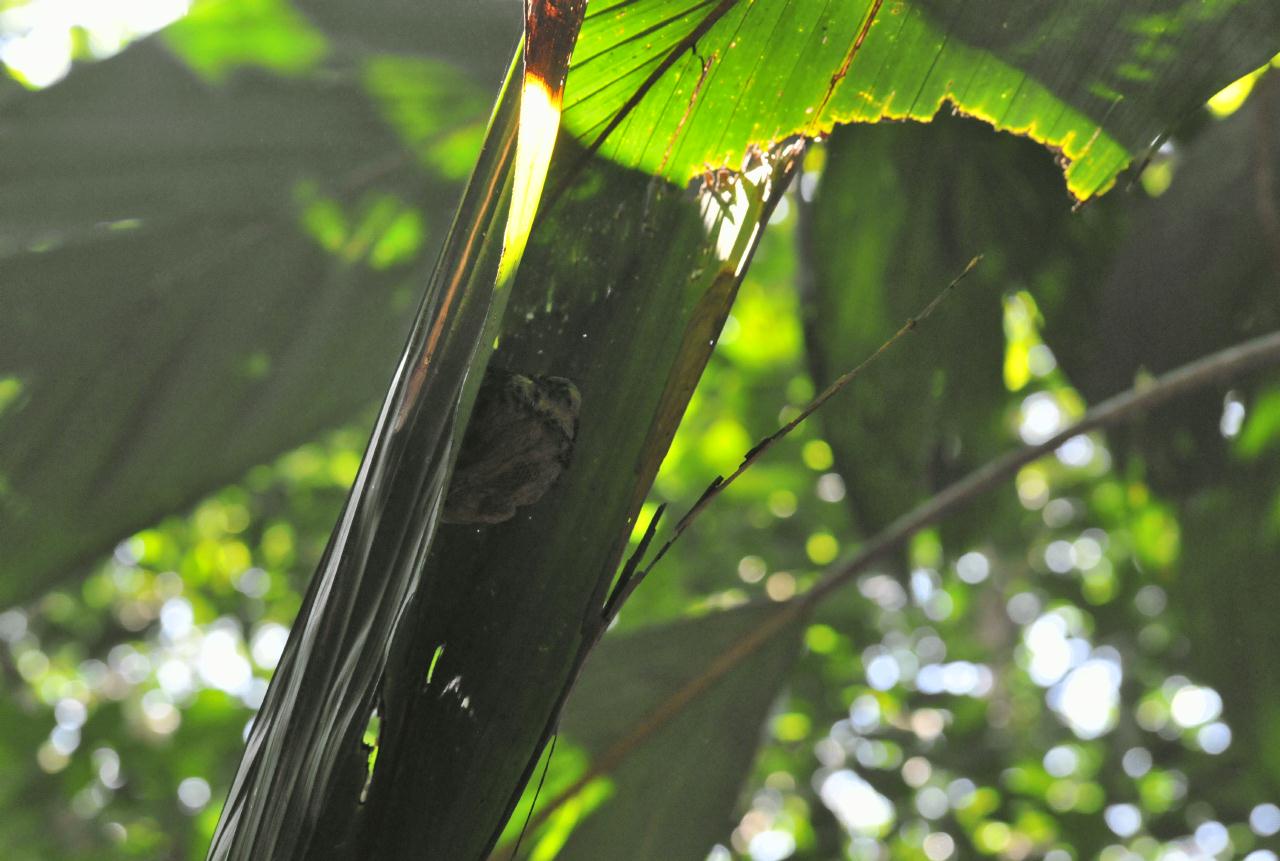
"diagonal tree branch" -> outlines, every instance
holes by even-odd
[[[1077,422],[1040,444],[1013,451],[984,465],[901,517],[865,545],[854,558],[830,571],[815,587],[797,600],[815,604],[859,574],[878,558],[898,546],[916,532],[934,524],[1015,475],[1020,468],[1055,450],[1068,440],[1093,430],[1113,425],[1151,410],[1182,395],[1260,368],[1280,364],[1280,330],[1238,344],[1195,361],[1105,400],[1089,411]]]

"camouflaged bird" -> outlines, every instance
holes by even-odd
[[[569,464],[577,431],[581,397],[574,383],[563,377],[518,374],[492,366],[486,371],[469,421],[447,493],[442,518],[446,523],[493,524],[511,519],[519,508],[538,502]]]

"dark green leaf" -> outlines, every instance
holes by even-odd
[[[485,103],[459,73],[434,62],[400,60],[394,85],[383,83],[388,57],[288,80],[243,70],[222,84],[205,83],[153,41],[104,63],[82,68],[54,88],[9,100],[3,117],[0,235],[7,277],[0,291],[7,311],[0,321],[0,376],[9,394],[0,410],[0,537],[7,549],[0,567],[0,605],[27,598],[52,576],[65,576],[119,539],[371,403],[385,382],[453,201],[459,151],[469,160]],[[425,125],[436,137],[414,134]]]
[[[797,655],[803,624],[792,606],[751,605],[725,612],[649,628],[606,640],[589,661],[565,711],[561,729],[566,741],[586,748],[590,772],[609,786],[608,797],[573,829],[558,860],[617,857],[621,834],[629,845],[624,856],[635,860],[701,858],[732,830],[731,817],[743,778],[755,756],[767,710],[776,699]],[[679,775],[673,773],[672,763],[697,763]]]

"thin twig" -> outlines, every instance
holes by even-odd
[[[728,478],[717,476],[685,515],[677,522],[672,535],[658,551],[652,561],[634,578],[638,584],[663,557],[683,533],[707,506],[775,444],[790,433],[854,380],[900,340],[918,327],[920,323],[929,317],[941,303],[978,264],[982,258],[981,254],[971,260],[962,271],[931,301],[918,313],[906,321],[894,334],[858,365],[840,376],[796,415],[793,419],[759,442],[746,453],[742,462]]]
[[[641,540],[635,550],[627,560],[619,576],[613,591],[603,608],[599,634],[604,630],[617,614],[618,610],[642,580],[647,569],[637,578],[636,571],[655,535],[660,520],[666,509],[665,503],[658,506],[648,524]]]
[[[545,783],[558,738],[558,733],[552,735],[550,746],[547,752],[543,770],[537,786],[530,802],[530,807],[520,832],[517,837],[511,853],[509,861],[517,861],[519,849],[524,837],[527,832],[540,794]]]

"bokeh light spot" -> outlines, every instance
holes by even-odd
[[[1142,825],[1142,819],[1140,811],[1134,804],[1114,804],[1105,809],[1104,820],[1113,833],[1122,838],[1127,838],[1136,834]]]
[[[980,552],[972,551],[964,554],[957,560],[956,565],[957,576],[964,582],[973,585],[983,582],[990,576],[990,563],[986,556]]]
[[[802,448],[802,460],[810,469],[821,472],[830,469],[834,462],[834,456],[830,445],[824,440],[815,439],[807,441]]]
[[[749,555],[741,558],[737,568],[739,578],[744,582],[750,584],[757,583],[762,580],[767,572],[766,562],[760,556]]]
[[[211,799],[211,788],[207,781],[199,777],[187,777],[180,782],[177,789],[177,796],[183,808],[192,813],[197,812],[205,807]]]
[[[842,769],[829,774],[821,783],[819,793],[821,800],[851,834],[879,837],[886,833],[894,820],[894,811],[891,803],[862,778],[850,770]]]
[[[1254,833],[1260,836],[1271,836],[1280,832],[1280,807],[1272,803],[1265,803],[1255,806],[1251,811],[1249,817],[1249,826]]]
[[[1221,714],[1222,702],[1220,695],[1212,688],[1193,685],[1185,685],[1177,690],[1170,701],[1170,713],[1175,723],[1184,728],[1190,728],[1199,726],[1215,719]]]
[[[1020,411],[1019,435],[1027,445],[1038,445],[1047,441],[1060,431],[1065,423],[1065,418],[1061,409],[1053,395],[1046,392],[1036,392],[1024,399]]]

